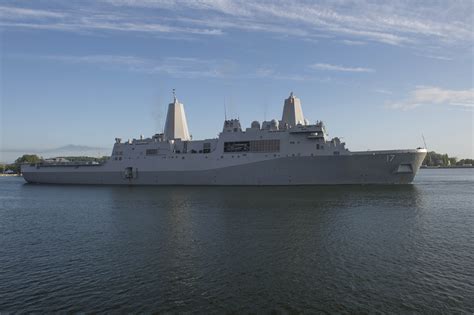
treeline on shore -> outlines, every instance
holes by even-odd
[[[47,162],[49,160],[52,162],[60,161],[75,162],[87,163],[92,162],[96,162],[101,163],[109,158],[106,156],[100,157],[78,156],[67,156],[58,158],[46,159],[34,154],[24,154],[24,155],[16,159],[14,163],[6,164],[0,164],[0,173],[7,174],[19,174],[20,172],[21,164],[33,164]]]
[[[429,151],[431,152],[428,152],[422,164],[423,165],[437,167],[447,167],[462,166],[466,166],[473,165],[474,163],[474,159],[460,159],[459,161],[457,157],[449,157],[448,154],[440,154],[433,151]]]

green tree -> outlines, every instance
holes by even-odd
[[[442,166],[448,166],[449,158],[447,154],[443,154],[441,159],[442,161]]]
[[[428,152],[423,162],[424,165],[431,166],[447,166],[451,165],[452,166],[458,164],[458,166],[460,162],[457,162],[457,158],[455,157],[449,157],[448,154],[440,154],[433,151],[429,151],[431,152]]]
[[[474,159],[462,159],[455,164],[457,165],[472,164],[474,165]]]
[[[24,155],[20,157],[15,160],[15,164],[20,165],[24,163],[38,163],[42,161],[42,159],[36,155],[34,154],[24,154]]]
[[[452,166],[456,165],[457,161],[457,158],[455,157],[450,157],[449,160],[451,166]]]
[[[30,164],[42,162],[42,158],[34,154],[24,154],[24,155],[16,159],[14,163],[7,165],[6,169],[15,171],[16,173],[20,173],[21,169],[21,164],[26,164],[24,163]]]

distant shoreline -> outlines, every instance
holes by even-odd
[[[474,166],[472,165],[470,166],[421,166],[420,169],[461,169],[470,168],[474,168]]]

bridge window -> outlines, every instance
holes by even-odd
[[[232,152],[246,152],[250,151],[250,142],[248,141],[244,142],[225,142],[224,145],[224,151],[225,153]]]
[[[280,152],[280,140],[254,140],[252,141],[230,142],[224,142],[224,152],[253,152],[257,153],[262,152]]]

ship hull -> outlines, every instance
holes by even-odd
[[[149,170],[143,170],[138,167],[134,169],[130,177],[124,176],[123,168],[117,169],[108,168],[104,165],[72,167],[68,166],[24,166],[22,170],[24,179],[30,183],[59,184],[94,184],[117,185],[323,185],[346,184],[407,184],[412,182],[426,154],[426,150],[394,150],[392,151],[377,151],[355,152],[347,155],[331,156],[318,156],[284,157],[261,161],[202,170],[171,171]]]

